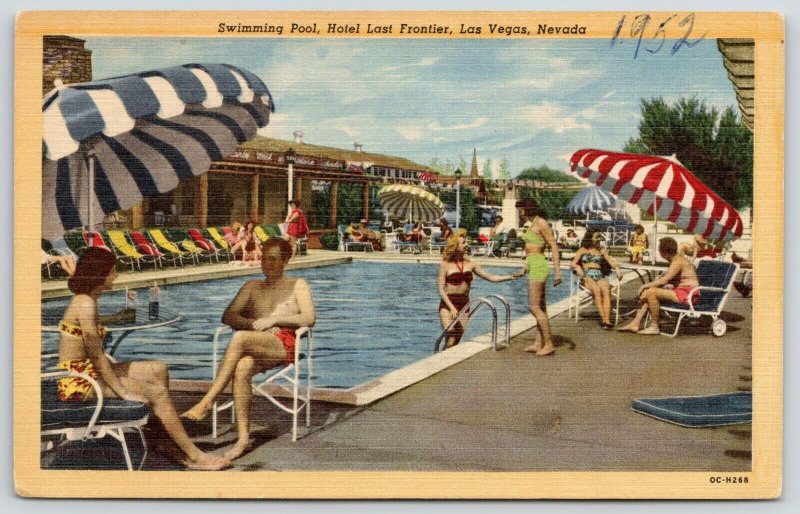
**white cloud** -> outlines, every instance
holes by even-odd
[[[416,62],[400,64],[396,64],[391,66],[386,66],[381,68],[382,72],[398,71],[402,69],[413,68],[425,67],[429,67],[434,65],[438,63],[441,59],[440,57],[427,57],[420,60]]]
[[[559,134],[563,133],[570,130],[592,130],[592,126],[584,121],[579,121],[579,116],[577,115],[566,113],[562,107],[553,103],[543,103],[539,104],[526,105],[519,108],[519,113],[517,119],[527,122],[536,130],[551,130]]]
[[[618,92],[615,90],[613,90],[603,95],[602,99],[607,99],[616,94]]]

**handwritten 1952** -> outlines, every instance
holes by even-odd
[[[653,19],[649,14],[639,14],[628,23],[627,16],[623,15],[619,21],[610,42],[612,48],[617,44],[621,44],[624,40],[619,38],[627,24],[630,33],[630,37],[635,39],[637,45],[632,58],[637,59],[641,48],[652,54],[658,53],[666,43],[666,26],[670,23],[675,23],[685,31],[682,37],[676,39],[671,49],[671,55],[675,55],[683,46],[691,48],[705,37],[705,33],[694,40],[689,40],[694,26],[695,14],[691,13],[679,21],[672,22],[679,15],[673,14],[662,21],[653,33],[651,42],[656,46],[643,45],[643,40]]]

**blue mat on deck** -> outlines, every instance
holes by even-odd
[[[704,396],[676,397],[637,399],[632,402],[633,410],[660,420],[688,427],[709,427],[752,422],[752,395],[748,391]]]

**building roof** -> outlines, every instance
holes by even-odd
[[[718,48],[723,57],[723,64],[728,72],[728,76],[735,90],[743,121],[748,128],[753,132],[754,119],[754,39],[717,39]]]
[[[271,138],[258,136],[238,146],[240,150],[252,150],[266,152],[284,153],[291,148],[299,155],[327,159],[339,160],[358,163],[368,163],[372,166],[436,173],[433,169],[404,158],[375,153],[351,150],[347,150],[331,147],[315,145]]]

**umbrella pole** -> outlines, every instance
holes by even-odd
[[[654,223],[653,246],[653,250],[651,253],[651,265],[655,265],[656,259],[656,254],[658,246],[658,240],[657,236],[658,232],[658,216],[657,214],[658,210],[657,201],[657,197],[655,197],[654,204]]]
[[[93,244],[94,238],[93,231],[94,217],[92,197],[93,192],[95,168],[94,167],[95,162],[94,159],[94,152],[88,152],[88,165],[87,192],[88,190],[87,199],[87,215],[88,231],[90,235],[88,243],[91,247]]]

